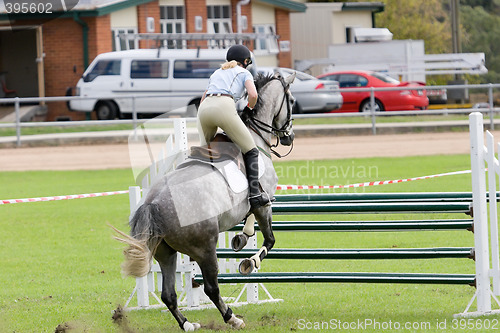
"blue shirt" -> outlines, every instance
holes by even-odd
[[[240,99],[244,96],[245,92],[245,83],[248,79],[253,81],[253,76],[248,70],[243,68],[239,66],[235,66],[235,67],[224,70],[220,68],[213,73],[210,78],[209,83],[207,90],[207,94],[218,94],[218,93],[231,95],[236,100]]]

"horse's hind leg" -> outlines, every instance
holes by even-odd
[[[224,321],[229,324],[235,329],[240,329],[245,327],[245,323],[234,315],[232,311],[224,302],[221,297],[218,282],[218,265],[215,248],[212,250],[207,251],[204,258],[197,260],[198,263],[202,272],[204,283],[204,289],[205,293],[211,300],[218,309],[223,317]]]
[[[163,241],[162,241],[156,250],[155,257],[159,264],[162,272],[163,281],[162,282],[163,287],[162,288],[161,298],[168,308],[171,313],[177,321],[180,327],[185,331],[193,331],[200,328],[200,324],[196,323],[190,323],[182,314],[178,308],[177,299],[177,295],[175,289],[175,278],[176,268],[177,252],[174,250]]]

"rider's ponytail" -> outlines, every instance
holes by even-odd
[[[225,70],[228,69],[236,67],[238,65],[237,61],[233,60],[226,62],[225,63],[221,65],[221,69]]]

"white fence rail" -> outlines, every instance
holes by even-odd
[[[372,101],[375,99],[375,92],[382,91],[419,90],[461,89],[466,91],[475,90],[480,90],[486,93],[487,98],[487,102],[483,102],[488,106],[480,109],[474,108],[427,110],[412,111],[408,110],[385,112],[378,112],[374,110],[374,103],[372,103],[372,108],[371,112],[365,113],[354,112],[350,113],[339,113],[301,114],[294,115],[294,119],[315,118],[371,117],[371,126],[373,135],[377,133],[376,117],[419,115],[435,115],[468,114],[473,111],[478,111],[489,115],[490,130],[494,130],[494,117],[496,113],[500,112],[500,107],[494,107],[494,89],[500,89],[500,84],[491,84],[426,86],[414,87],[376,88],[355,88],[349,89],[349,92],[370,92]],[[133,110],[131,119],[109,120],[64,121],[42,122],[22,122],[20,109],[22,105],[26,104],[58,102],[67,102],[71,100],[94,99],[97,98],[68,96],[60,97],[54,97],[4,98],[0,99],[0,105],[14,105],[15,118],[15,122],[0,123],[0,128],[16,128],[16,142],[17,146],[21,146],[22,142],[22,128],[37,127],[64,127],[90,125],[94,126],[118,124],[132,124],[134,131],[143,121],[137,117],[141,112],[141,110],[137,110],[135,100],[145,98],[153,98],[159,96],[130,95],[125,97],[107,96],[101,96],[97,99],[108,100],[120,98],[125,99],[132,99]],[[195,121],[194,118],[187,118],[188,121]],[[169,121],[167,118],[158,121]]]

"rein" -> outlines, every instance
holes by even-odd
[[[279,80],[283,87],[284,91],[284,95],[281,104],[279,112],[274,116],[273,121],[279,116],[283,108],[285,101],[287,106],[287,120],[281,128],[277,128],[262,121],[254,117],[247,117],[248,121],[247,125],[263,140],[270,149],[271,153],[272,153],[279,158],[285,157],[289,155],[293,149],[293,140],[290,149],[284,156],[280,154],[272,148],[276,148],[279,144],[280,137],[287,135],[291,126],[292,118],[292,110],[290,106],[288,90],[289,90],[289,85],[286,85],[282,77],[276,78],[276,77],[271,80]],[[276,144],[272,144],[263,136],[261,132],[269,133],[276,137]]]

